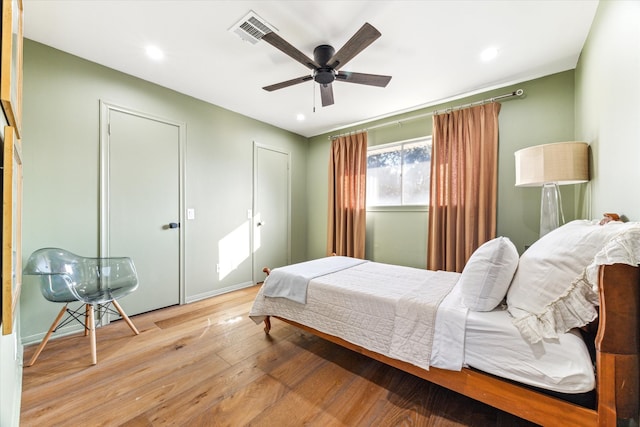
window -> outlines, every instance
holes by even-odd
[[[405,206],[428,205],[429,201],[431,149],[431,136],[397,143],[369,147],[367,157],[367,206]]]

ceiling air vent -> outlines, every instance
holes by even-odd
[[[276,31],[276,29],[255,13],[255,12],[251,11],[239,21],[231,27],[229,31],[233,31],[243,39],[252,43],[253,44],[257,43],[264,35],[270,32]]]

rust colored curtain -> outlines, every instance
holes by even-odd
[[[364,259],[365,255],[366,213],[366,206],[365,202],[366,190],[367,148],[367,133],[358,133],[335,139],[332,143],[329,165],[329,184],[327,254],[333,254],[354,257]]]
[[[496,102],[433,116],[433,131],[429,217],[428,227],[427,266],[428,270],[441,270],[461,272],[472,253],[483,243],[495,237],[496,233],[498,133],[498,116],[501,105]]]

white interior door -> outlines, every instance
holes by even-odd
[[[139,286],[136,291],[119,301],[127,314],[132,315],[180,303],[181,288],[180,271],[181,214],[180,201],[181,188],[180,169],[181,154],[180,143],[181,131],[178,125],[131,112],[110,108],[107,113],[107,145],[103,149],[104,189],[107,197],[103,199],[107,206],[103,211],[103,250],[107,251],[109,256],[128,256],[132,258],[138,272]]]
[[[288,264],[290,260],[290,191],[289,154],[272,148],[256,145],[254,159],[254,174],[255,178],[254,187],[253,243],[254,249],[254,282],[261,282],[266,277],[262,271],[264,267],[274,268]]]

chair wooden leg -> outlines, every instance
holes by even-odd
[[[112,302],[113,304],[116,308],[119,313],[134,333],[135,335],[139,335],[139,332],[135,326],[129,318],[116,300],[114,299]]]
[[[90,339],[92,362],[93,365],[97,364],[96,336],[95,324],[95,320],[93,307],[89,304],[87,304],[88,313],[89,315],[88,324]]]
[[[85,319],[84,326],[85,324],[84,332],[84,336],[88,336],[89,332],[89,331],[87,328],[88,323],[89,319],[89,313],[92,309],[92,306],[89,304],[85,304]]]
[[[41,342],[36,351],[29,362],[27,366],[32,366],[36,361],[39,355],[42,351],[46,345],[50,337],[65,313],[67,308],[68,304],[64,304],[66,305],[62,308],[49,329],[47,333]]]

